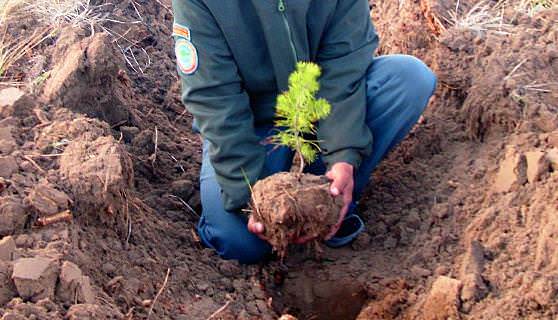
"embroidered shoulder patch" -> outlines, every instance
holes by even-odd
[[[198,56],[197,51],[193,44],[188,40],[181,38],[176,41],[175,52],[177,59],[178,66],[181,72],[187,75],[191,75],[197,70],[198,66]]]
[[[189,28],[181,25],[177,23],[174,23],[173,26],[173,36],[174,36],[182,37],[188,40],[191,40],[191,34]]]

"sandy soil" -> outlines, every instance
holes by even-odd
[[[200,139],[190,132],[191,119],[180,102],[171,35],[172,19],[168,1],[145,2],[135,8],[128,0],[106,9],[119,20],[138,23],[105,23],[112,35],[67,27],[36,48],[10,74],[27,85],[18,89],[7,88],[0,95],[0,319],[211,319],[276,319],[286,312],[303,319],[554,319],[558,313],[558,83],[558,8],[528,14],[506,7],[496,9],[505,17],[504,23],[476,28],[451,23],[456,1],[416,0],[376,2],[371,13],[382,38],[380,54],[409,53],[424,59],[439,75],[439,88],[421,123],[378,169],[359,209],[368,226],[366,233],[348,248],[334,250],[325,248],[320,261],[304,248],[292,247],[287,259],[258,266],[245,266],[219,259],[211,250],[203,249],[194,230],[200,211],[198,175],[201,159]],[[27,32],[31,22],[21,19],[11,32]],[[475,6],[473,1],[459,1],[460,16]],[[45,81],[34,81],[48,70]],[[129,63],[133,53],[138,63]]]

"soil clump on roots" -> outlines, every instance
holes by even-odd
[[[343,205],[341,199],[331,196],[329,192],[329,182],[326,178],[309,174],[287,173],[279,173],[257,182],[253,187],[252,198],[252,213],[256,221],[260,222],[264,225],[265,231],[264,235],[282,258],[286,255],[288,245],[295,239],[304,238],[315,238],[317,242],[323,240],[330,232],[333,226],[337,223],[340,211]]]

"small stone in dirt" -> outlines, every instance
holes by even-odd
[[[10,261],[13,260],[14,254],[16,247],[15,241],[14,241],[13,237],[9,236],[6,236],[0,240],[0,260],[6,261]]]
[[[177,180],[173,182],[172,183],[170,189],[171,194],[172,194],[180,198],[185,201],[188,201],[194,191],[194,185],[192,181],[184,179],[185,180]]]
[[[500,163],[500,167],[493,185],[492,187],[492,191],[497,193],[510,191],[514,185],[518,183],[519,179],[517,174],[520,161],[520,156],[513,149],[509,149],[506,153],[504,160]]]
[[[396,238],[390,236],[384,241],[383,245],[385,250],[394,249],[397,245],[397,239],[394,239]]]
[[[463,284],[458,280],[444,276],[440,276],[433,284],[423,307],[423,318],[431,320],[456,319],[460,319],[459,309],[460,305],[460,292]]]
[[[550,133],[548,137],[548,143],[552,146],[556,148],[558,148],[558,131],[553,131],[555,132]]]
[[[59,309],[58,305],[56,304],[51,300],[47,298],[46,298],[37,302],[37,305],[45,309],[49,312],[54,311]]]
[[[432,275],[432,271],[428,269],[420,267],[415,265],[411,268],[411,272],[414,276],[423,277],[428,277]]]
[[[461,275],[465,275],[471,273],[478,274],[483,274],[485,262],[484,253],[485,252],[484,248],[480,242],[476,240],[472,240],[468,246],[465,255],[461,272]]]
[[[2,320],[28,320],[28,318],[24,316],[14,312],[8,311],[10,312],[6,312],[1,319]]]
[[[25,95],[25,92],[17,88],[10,87],[12,88],[6,88],[0,91],[0,95],[2,98],[0,101],[0,113],[6,107],[11,106],[14,104],[21,98]]]
[[[432,212],[435,217],[439,219],[444,219],[451,215],[453,213],[453,209],[450,205],[449,203],[441,203],[437,204],[433,207]]]
[[[269,307],[267,305],[266,301],[259,299],[255,300],[255,301],[259,311],[264,314],[269,312]]]
[[[95,302],[95,297],[91,286],[89,277],[83,275],[79,267],[73,263],[68,261],[64,261],[61,268],[60,279],[56,292],[57,297],[67,305],[71,305],[75,303],[86,303],[90,304]]]
[[[138,133],[139,135],[140,129],[136,127],[121,126],[123,127],[120,127],[120,131],[122,134],[123,138],[126,143],[131,143],[134,138]]]
[[[12,153],[15,149],[17,145],[14,140],[15,139],[11,136],[11,132],[6,130],[10,130],[10,127],[0,127],[0,155],[8,155]],[[8,131],[9,135],[6,133]]]
[[[22,235],[18,235],[15,239],[15,242],[17,247],[25,248],[32,247],[33,245],[34,239],[30,236],[27,234],[20,234]]]
[[[549,306],[556,302],[556,298],[558,297],[558,282],[554,281],[547,277],[542,278],[537,280],[533,285],[530,291],[527,295],[527,298],[532,300],[536,302],[539,306],[545,307]]]
[[[33,108],[36,102],[29,96],[25,94],[25,92],[17,88],[7,88],[0,91],[0,97],[3,97],[0,100],[0,118],[3,118],[13,116],[20,117],[22,118],[28,115]]]
[[[200,283],[196,285],[197,289],[203,292],[207,291],[210,287],[209,283],[205,282],[201,282],[203,283]]]
[[[41,216],[50,216],[68,209],[71,201],[67,194],[54,188],[53,186],[48,183],[43,182],[35,186],[26,199],[26,202]]]
[[[14,298],[17,294],[15,288],[11,279],[11,266],[7,263],[0,260],[0,306],[3,306]]]
[[[544,171],[544,152],[538,150],[536,151],[525,152],[525,156],[527,161],[527,178],[529,183],[533,183],[539,179],[541,175]],[[548,164],[547,167],[548,169]]]
[[[558,148],[553,148],[547,152],[546,157],[548,160],[553,171],[558,171]]]
[[[370,235],[368,233],[364,232],[360,234],[359,234],[357,238],[355,239],[351,245],[351,248],[356,251],[360,251],[364,250],[369,247],[371,239]]]
[[[260,313],[260,312],[257,305],[255,301],[249,301],[246,305],[246,310],[252,315],[259,315]]]
[[[106,263],[102,265],[102,270],[108,275],[112,276],[114,275],[116,271],[116,267],[112,264],[110,263]]]
[[[6,141],[10,141],[14,140],[13,131],[14,131],[14,127],[10,125],[0,122],[0,141],[2,140]]]
[[[434,275],[438,276],[447,275],[449,272],[449,268],[443,265],[439,265],[438,268],[437,266],[434,272]]]
[[[25,224],[27,220],[27,214],[25,209],[22,205],[20,201],[13,197],[7,197],[3,198],[0,198],[0,236],[10,235],[24,228]]]
[[[52,299],[54,296],[54,292],[59,268],[56,260],[43,257],[36,257],[34,258],[22,258],[15,261],[12,277],[18,292],[21,297],[26,300],[30,300],[36,302],[42,299],[47,298]]]
[[[21,303],[16,305],[13,309],[19,314],[25,315],[28,319],[48,319],[52,318],[47,314],[47,310],[43,307],[36,304],[30,303]]]
[[[297,320],[297,318],[291,315],[287,314],[283,315],[277,320]]]
[[[219,270],[224,276],[229,277],[242,273],[241,272],[240,264],[237,261],[229,260],[222,260],[219,264]]]
[[[105,315],[100,306],[92,304],[77,304],[70,307],[66,315],[66,319],[71,320],[87,320],[106,319]]]
[[[13,156],[0,156],[0,177],[8,179],[9,178],[17,171],[19,166],[18,166],[16,158]]]
[[[480,274],[471,273],[462,277],[463,286],[461,294],[461,300],[465,302],[472,301],[479,301],[486,296],[488,292],[488,288],[485,283]]]

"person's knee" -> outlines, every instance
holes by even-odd
[[[254,264],[265,260],[271,252],[271,248],[269,244],[249,232],[246,227],[240,228],[223,228],[220,230],[203,225],[198,227],[199,234],[204,240],[205,244],[215,249],[222,258],[229,260],[237,260],[243,264]]]
[[[433,71],[423,62],[416,57],[405,55],[396,55],[391,57],[393,60],[391,66],[394,80],[398,82],[398,85],[407,98],[414,102],[420,102],[421,104],[425,104],[433,94],[437,83],[437,79]]]
[[[239,232],[229,232],[224,235],[223,244],[223,251],[221,255],[223,258],[237,260],[243,264],[254,264],[263,261],[271,252],[270,246],[266,242],[251,234],[247,234],[239,235]],[[242,233],[249,233],[249,231],[244,231],[243,229]]]

